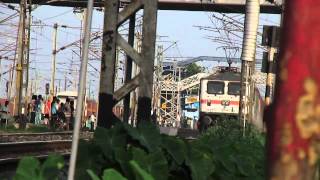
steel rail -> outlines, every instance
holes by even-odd
[[[54,153],[62,154],[69,153],[71,149],[71,145],[72,141],[70,140],[59,140],[57,141],[34,141],[22,142],[18,142],[0,143],[0,162],[3,161],[7,161],[8,159],[17,158],[21,158],[24,156],[29,156],[48,155]]]
[[[0,143],[17,142],[17,141],[22,142],[33,141],[38,140],[42,141],[63,140],[71,140],[72,138],[72,131],[67,131],[65,132],[54,132],[34,133],[0,133]],[[82,132],[79,136],[83,139],[88,139],[92,138],[93,134],[92,132]]]

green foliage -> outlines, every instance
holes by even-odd
[[[28,179],[29,180],[54,180],[58,179],[58,177],[59,173],[64,166],[64,160],[62,156],[54,155],[50,155],[47,159],[43,164],[40,163],[38,159],[31,157],[26,157],[22,159],[19,163],[14,180],[24,180]]]
[[[211,175],[215,179],[229,179],[233,178],[240,179],[264,179],[265,175],[265,136],[257,131],[252,127],[250,125],[247,129],[245,136],[244,136],[240,125],[239,127],[238,122],[223,121],[216,127],[212,128],[208,130],[206,134],[202,136],[199,140],[202,144],[209,144],[212,146],[209,146],[211,153],[215,155],[214,162],[216,167],[216,171]]]
[[[119,172],[114,169],[106,169],[105,171],[104,169],[102,180],[127,180],[127,178],[123,177]],[[87,170],[87,172],[91,178],[93,180],[100,180],[100,178],[91,170]]]
[[[115,124],[113,128],[109,129],[98,128],[94,135],[94,139],[89,141],[80,141],[79,148],[76,173],[75,179],[80,180],[84,179],[101,180],[109,179],[156,180],[180,180],[235,179],[264,179],[265,175],[264,136],[252,129],[248,129],[244,137],[240,126],[236,125],[239,122],[223,121],[210,129],[198,139],[190,142],[174,137],[170,137],[166,135],[160,135],[158,128],[151,124],[145,124],[136,128],[131,127],[125,124]],[[17,174],[25,179],[29,179],[28,177],[43,177],[44,172],[52,177],[46,170],[39,174],[40,163],[33,159],[28,159],[21,164],[33,164],[27,167],[24,165],[25,169],[18,169]],[[51,160],[48,164],[54,164],[55,161]]]
[[[194,75],[198,73],[203,72],[203,68],[199,66],[195,63],[190,63],[192,64],[187,65],[185,69],[186,75],[188,77]]]
[[[119,172],[113,169],[107,169],[106,171],[105,169],[103,176],[103,180],[127,180],[127,178],[123,177]]]
[[[189,142],[177,138],[159,134],[159,129],[148,123],[138,127],[134,128],[124,124],[117,124],[111,129],[97,129],[93,142],[81,142],[82,146],[87,145],[86,149],[94,148],[94,154],[91,149],[85,152],[89,154],[83,154],[84,151],[83,146],[80,150],[78,168],[81,172],[77,173],[77,179],[87,179],[89,175],[81,174],[84,169],[92,169],[101,177],[105,169],[113,168],[126,177],[130,179],[146,179],[142,175],[146,173],[155,179],[159,180],[172,179],[192,179],[196,180],[217,179],[228,179],[232,178],[239,179],[264,179],[264,144],[262,135],[252,130],[248,130],[247,135],[243,137],[241,129],[236,122],[227,121],[229,122],[223,122],[208,131],[195,141]]]
[[[154,178],[152,176],[139,166],[139,164],[134,161],[130,161],[130,164],[133,169],[136,173],[136,176],[135,176],[137,180],[154,180]]]

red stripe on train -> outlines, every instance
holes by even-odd
[[[211,104],[221,104],[222,100],[211,100]],[[231,101],[230,100],[229,105],[234,105],[238,106],[239,105],[239,101]],[[202,104],[206,104],[208,101],[208,99],[201,99],[200,102]]]
[[[239,101],[230,101],[230,105],[234,105],[239,106]]]

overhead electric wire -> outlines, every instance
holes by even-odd
[[[57,15],[49,17],[42,19],[42,21],[43,21],[55,18],[69,13],[73,11],[71,10],[67,10],[69,11],[66,11]]]

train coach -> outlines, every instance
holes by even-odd
[[[240,92],[241,86],[240,82],[241,78],[241,74],[239,68],[233,67],[217,67],[217,71],[215,73],[200,80],[199,100],[200,102],[198,127],[200,131],[204,131],[209,127],[217,123],[223,119],[238,119],[239,112],[240,98]],[[261,128],[263,127],[262,121],[264,104],[259,92],[255,87],[254,96],[252,110],[250,116],[250,122]]]

